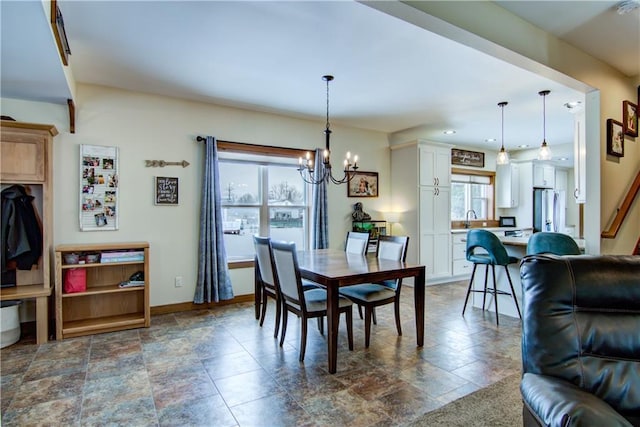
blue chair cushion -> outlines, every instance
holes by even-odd
[[[395,290],[389,288],[389,287],[377,284],[359,284],[357,285],[348,286],[340,288],[340,294],[352,299],[369,302],[383,300],[394,297],[396,294]]]
[[[306,304],[306,308],[308,312],[317,312],[326,310],[327,304],[327,294],[325,289],[316,288],[304,292],[305,300]],[[348,306],[354,304],[348,299],[341,296],[339,298],[339,306],[340,308]]]

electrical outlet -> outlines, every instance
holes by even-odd
[[[175,287],[182,287],[183,285],[183,277],[181,276],[176,276],[175,279]]]
[[[483,222],[482,225],[484,227],[488,226],[487,225],[487,222]]]

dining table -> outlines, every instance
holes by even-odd
[[[414,278],[414,299],[416,330],[417,346],[421,347],[424,343],[425,285],[425,266],[399,261],[378,258],[373,255],[350,254],[343,251],[332,249],[317,249],[319,250],[299,251],[297,255],[301,277],[319,284],[326,288],[327,296],[327,323],[328,369],[331,374],[336,373],[337,367],[337,350],[339,317],[338,304],[340,287],[357,284],[381,282],[387,280],[406,278]]]

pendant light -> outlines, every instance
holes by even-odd
[[[538,160],[551,160],[552,156],[551,150],[548,145],[546,141],[546,103],[545,101],[546,97],[550,92],[550,90],[544,90],[539,92],[539,95],[543,97],[543,141],[539,150],[538,156]]]
[[[310,152],[306,152],[306,159],[300,157],[298,170],[302,178],[307,184],[318,185],[324,182],[332,182],[337,185],[350,182],[357,173],[358,165],[358,156],[356,155],[351,160],[351,154],[347,150],[346,157],[343,162],[343,176],[339,178],[334,177],[332,171],[332,166],[330,160],[330,136],[332,132],[330,129],[329,114],[329,83],[335,78],[330,75],[326,75],[321,78],[326,82],[326,123],[324,132],[325,134],[325,148],[322,162],[324,166],[324,172],[319,178],[314,176],[314,167]]]
[[[504,107],[509,103],[504,101],[497,104],[501,109],[502,120],[501,133],[502,131],[501,147],[496,160],[497,165],[504,165],[509,164],[510,160],[507,152],[504,147]]]

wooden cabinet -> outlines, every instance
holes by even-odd
[[[55,249],[55,288],[56,310],[56,337],[60,339],[84,335],[150,326],[149,287],[149,244],[145,242],[132,243],[78,244],[58,245]],[[70,293],[65,292],[65,275],[72,269],[83,269],[86,276],[86,291]],[[65,264],[65,255],[78,254],[82,260],[82,254],[99,254],[101,258],[98,262],[79,264]],[[120,287],[119,283],[128,281],[131,275],[139,271],[144,272],[144,284],[137,287]],[[111,258],[110,262],[105,262],[106,254],[115,252],[143,254],[142,258],[133,256],[127,261],[127,255]]]
[[[554,166],[541,164],[533,164],[533,186],[536,187],[550,188],[554,188],[555,184],[555,170]]]
[[[398,233],[410,236],[407,261],[425,265],[427,280],[432,283],[444,281],[451,276],[451,215],[450,208],[451,202],[450,169],[451,155],[449,146],[420,140],[392,148],[391,157],[391,183],[393,190],[392,208],[403,212]]]
[[[519,164],[511,163],[506,165],[497,165],[496,170],[496,204],[498,208],[513,208],[518,206],[519,198]]]
[[[39,345],[48,341],[48,298],[51,294],[50,275],[50,253],[53,240],[52,234],[53,228],[52,218],[53,206],[53,195],[52,151],[53,137],[59,134],[55,126],[2,120],[0,126],[0,184],[3,190],[13,185],[21,185],[26,193],[33,197],[32,203],[41,226],[42,240],[42,254],[37,263],[29,270],[15,270],[15,286],[0,289],[0,300],[35,300],[36,340]]]

